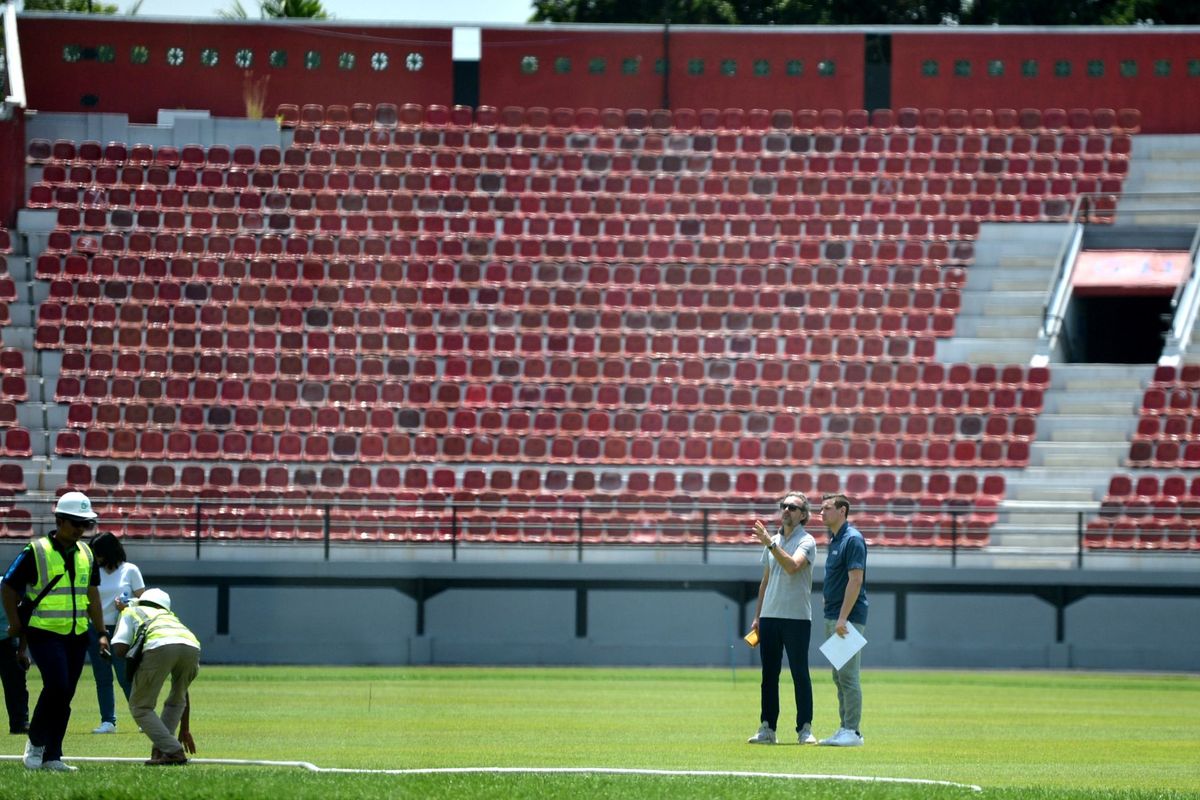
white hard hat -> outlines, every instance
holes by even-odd
[[[137,598],[139,603],[149,602],[167,610],[171,610],[171,598],[165,591],[157,588],[148,588]]]
[[[81,492],[72,491],[64,494],[60,497],[54,510],[55,515],[64,515],[80,519],[93,520],[99,516],[93,511],[92,504],[89,498]]]

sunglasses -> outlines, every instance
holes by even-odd
[[[75,526],[86,530],[95,527],[97,521],[94,519],[77,519],[71,518],[70,520]]]
[[[803,506],[795,504],[781,503],[779,507],[781,511],[797,511],[802,510]]]

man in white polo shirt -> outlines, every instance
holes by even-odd
[[[778,535],[771,536],[761,521],[755,522],[754,535],[765,548],[762,558],[764,567],[752,629],[759,633],[762,667],[760,729],[748,742],[754,744],[775,744],[779,711],[779,682],[783,654],[786,649],[793,681],[796,707],[796,729],[799,744],[817,744],[811,730],[813,712],[812,688],[808,662],[811,621],[812,566],[816,552],[815,539],[803,529],[809,518],[809,504],[804,494],[793,491],[780,500],[781,523]]]
[[[171,611],[171,599],[165,591],[151,587],[122,611],[113,640],[114,655],[131,659],[128,669],[132,684],[129,700],[131,717],[153,742],[152,757],[145,763],[154,767],[187,764],[185,751],[195,753],[195,745],[190,732],[190,703],[188,688],[197,675],[200,646],[197,638]],[[172,683],[160,717],[155,711],[159,694],[168,676]],[[178,739],[173,731],[179,726]]]

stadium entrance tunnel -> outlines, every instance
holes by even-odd
[[[1065,332],[1068,345],[1064,354],[1067,363],[1148,364],[1157,362],[1163,351],[1164,339],[1172,320],[1171,295],[1078,296],[1072,298],[1067,314]]]

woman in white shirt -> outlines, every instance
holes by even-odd
[[[121,609],[130,598],[141,596],[146,586],[139,568],[127,560],[125,551],[119,539],[110,532],[101,532],[89,542],[101,574],[99,592],[107,634],[111,640]],[[125,659],[105,659],[100,656],[98,643],[99,631],[90,630],[89,656],[95,680],[101,723],[92,733],[116,733],[116,712],[113,685],[113,672],[127,700],[131,690],[131,683],[125,675]]]

